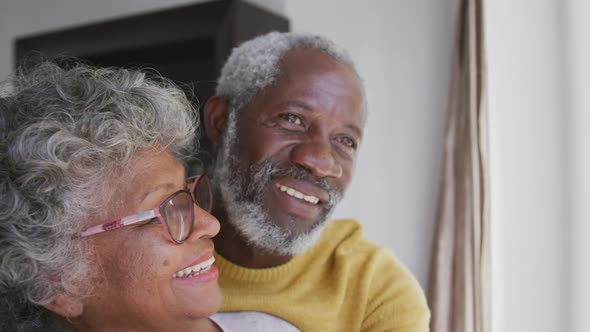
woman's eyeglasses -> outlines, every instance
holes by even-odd
[[[187,240],[193,231],[194,223],[194,209],[193,204],[197,204],[200,208],[210,213],[212,205],[212,194],[210,180],[206,175],[193,177],[187,179],[187,189],[177,191],[165,199],[157,206],[151,210],[128,216],[106,223],[88,228],[79,233],[77,237],[81,238],[104,232],[154,219],[159,220],[172,241],[179,244]]]

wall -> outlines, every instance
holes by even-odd
[[[565,26],[564,58],[566,81],[564,92],[568,123],[567,138],[569,167],[567,173],[569,224],[569,235],[566,239],[568,244],[569,262],[568,274],[566,280],[568,305],[566,309],[569,314],[566,318],[569,323],[567,331],[576,332],[583,332],[590,331],[590,322],[587,317],[587,313],[590,306],[590,260],[586,257],[590,250],[590,222],[590,205],[588,201],[590,194],[590,150],[587,145],[590,140],[590,96],[588,92],[590,85],[590,41],[587,36],[590,31],[590,2],[583,0],[569,0],[564,2],[563,19]]]
[[[438,180],[438,171],[446,105],[450,36],[450,0],[408,0],[398,1],[376,0],[369,2],[345,0],[302,1],[294,0],[260,1],[254,2],[290,17],[293,31],[305,31],[326,35],[349,50],[366,82],[370,111],[370,115],[355,177],[348,195],[335,213],[336,217],[356,217],[364,222],[369,238],[393,249],[417,276],[422,285],[426,286]],[[108,0],[94,1],[64,0],[43,1],[35,0],[3,0],[0,12],[0,77],[4,77],[12,71],[12,38],[18,36],[173,6],[191,2],[187,0]]]
[[[561,3],[557,0],[485,1],[489,81],[492,222],[492,299],[493,331],[501,332],[522,331],[548,332],[565,331],[566,256],[565,241],[567,233],[565,176],[566,170],[564,101],[561,88],[564,81],[562,73],[562,24],[560,18]]]

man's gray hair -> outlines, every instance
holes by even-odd
[[[141,151],[159,151],[168,148],[177,159],[184,161],[193,154],[196,134],[197,114],[182,91],[169,81],[155,75],[149,77],[140,71],[111,68],[100,69],[78,63],[71,64],[66,68],[51,62],[45,62],[31,69],[19,71],[5,84],[9,85],[8,93],[0,99],[0,331],[49,331],[50,314],[40,306],[51,302],[59,291],[81,296],[89,295],[92,290],[89,283],[95,272],[88,259],[89,252],[75,236],[91,216],[102,216],[116,190],[115,178],[120,174],[134,155]]]
[[[349,66],[357,73],[354,65],[346,51],[328,39],[321,36],[289,32],[285,33],[277,32],[271,32],[248,41],[233,49],[231,54],[221,71],[216,90],[216,95],[223,97],[229,104],[232,112],[242,110],[258,92],[275,82],[280,75],[280,61],[288,51],[299,48],[310,48],[320,50],[337,60]]]

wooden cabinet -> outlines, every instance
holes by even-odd
[[[218,0],[205,2],[101,22],[15,39],[16,65],[35,54],[41,54],[48,59],[62,55],[78,57],[98,66],[119,66],[151,68],[180,84],[194,101],[196,106],[205,102],[213,93],[220,69],[233,47],[257,35],[272,31],[289,31],[289,23],[287,19],[251,4],[235,0]],[[203,141],[205,148],[208,143]]]

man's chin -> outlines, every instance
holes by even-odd
[[[315,244],[319,239],[326,222],[320,221],[304,229],[285,227],[271,222],[272,218],[260,219],[256,220],[251,219],[249,220],[242,218],[240,226],[236,225],[247,241],[252,245],[266,252],[286,256],[291,256],[303,253]]]
[[[303,236],[312,232],[316,228],[321,226],[325,222],[323,219],[319,220],[315,219],[313,220],[309,220],[298,216],[290,215],[289,216],[280,218],[272,219],[270,220],[274,220],[274,225],[278,228],[290,239]]]
[[[241,195],[242,199],[237,198],[231,184],[226,182],[222,187],[223,198],[228,214],[229,220],[247,242],[251,245],[270,253],[288,256],[296,255],[305,251],[317,242],[326,223],[328,212],[320,210],[313,215],[301,216],[288,209],[272,194],[272,190],[267,191],[263,194],[251,195]],[[269,210],[264,207],[275,207]]]
[[[292,255],[301,254],[314,245],[319,239],[326,224],[325,218],[320,220],[312,221],[308,221],[311,225],[304,227],[279,227],[282,231],[283,245],[278,248],[280,253]]]

